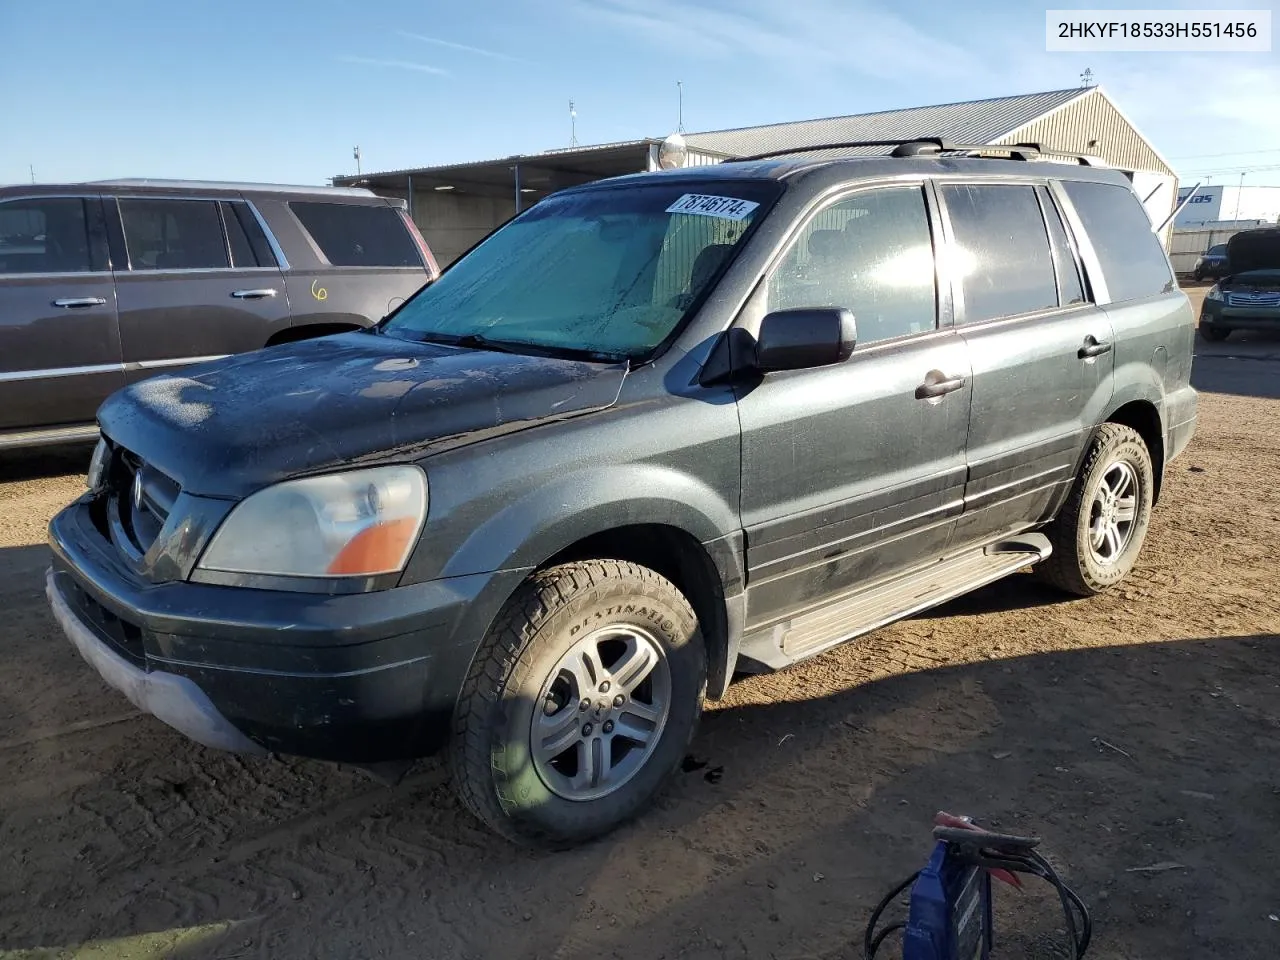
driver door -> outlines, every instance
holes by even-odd
[[[739,322],[754,334],[765,311],[804,307],[846,307],[853,313],[857,327],[857,346],[844,363],[819,368],[771,373],[739,389],[738,404],[742,434],[741,516],[747,542],[747,627],[750,631],[917,564],[945,550],[962,509],[970,397],[968,352],[964,340],[949,328],[949,299],[939,297],[934,251],[941,238],[925,183],[861,189],[816,211],[794,237]],[[926,386],[946,380],[949,388],[939,393]]]

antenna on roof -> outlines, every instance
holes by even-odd
[[[570,146],[575,147],[579,144],[576,135],[576,110],[574,100],[569,100],[569,113],[571,124],[571,133]]]
[[[353,157],[357,166],[357,176],[361,175],[361,155],[360,148],[358,145],[353,148]]]
[[[1094,74],[1090,68],[1086,68],[1080,75],[1081,87],[1088,87],[1093,86]]]
[[[677,133],[684,134],[683,119],[683,105],[682,82],[677,80],[678,102],[678,112]]]

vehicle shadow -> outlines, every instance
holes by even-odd
[[[917,619],[929,619],[956,616],[972,616],[1013,610],[1065,604],[1082,599],[1063,592],[1043,583],[1026,573],[1019,573],[1002,579],[917,615]]]
[[[5,451],[0,451],[0,483],[19,481],[66,475],[86,474],[94,447],[93,443],[74,443]]]
[[[847,648],[801,671],[746,679],[707,714],[681,771],[650,812],[601,841],[564,852],[518,849],[483,829],[453,798],[442,763],[424,760],[397,788],[383,788],[350,769],[301,760],[243,758],[197,747],[151,718],[132,714],[57,635],[38,590],[41,548],[25,548],[8,566],[23,573],[0,638],[0,752],[9,775],[0,786],[0,844],[16,867],[0,874],[0,946],[18,951],[112,941],[135,957],[689,957],[850,957],[873,904],[893,883],[924,863],[935,809],[972,814],[1003,830],[1039,835],[1066,878],[1095,909],[1096,956],[1179,955],[1193,940],[1214,956],[1267,956],[1274,932],[1258,918],[1274,908],[1264,884],[1242,884],[1240,877],[1270,876],[1280,738],[1272,680],[1280,671],[1280,636],[1218,637],[1060,651],[1047,636],[1016,656],[886,672]],[[1060,922],[1046,890],[1001,898],[999,933],[1019,957],[1048,956],[1025,944],[1052,942]],[[1001,609],[1027,587],[982,590],[967,610]],[[876,636],[881,651],[908,643],[913,625],[900,623]]]

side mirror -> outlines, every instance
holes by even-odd
[[[763,372],[803,369],[841,363],[849,357],[856,343],[856,326],[852,312],[843,308],[803,308],[777,311],[767,314],[761,321],[756,343],[756,369]]]

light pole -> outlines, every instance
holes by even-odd
[[[1237,221],[1239,212],[1241,196],[1243,189],[1244,181],[1246,173],[1242,172],[1240,175],[1240,179],[1238,188],[1236,204],[1234,214],[1232,219]]]

